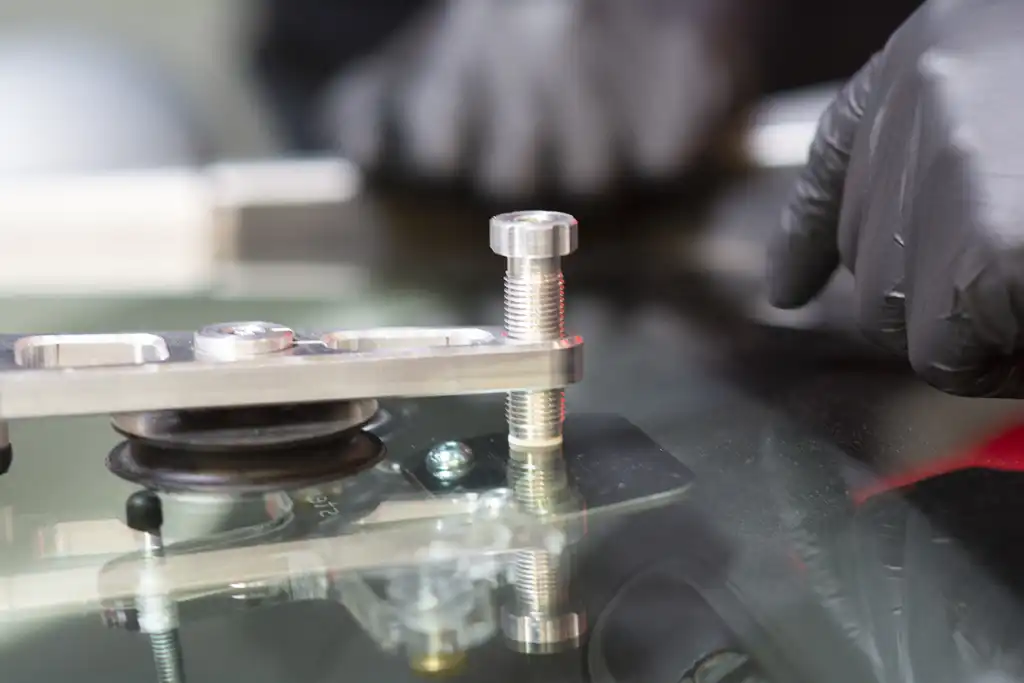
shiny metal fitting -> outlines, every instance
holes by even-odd
[[[205,327],[194,334],[194,347],[197,358],[220,361],[234,361],[255,358],[262,355],[284,351],[294,346],[294,332],[289,328],[273,323],[257,321],[239,322],[222,323]]]
[[[561,257],[575,252],[578,240],[578,222],[567,214],[545,211],[527,211],[499,215],[491,219],[490,228],[491,247],[494,252],[507,258],[505,281],[505,334],[508,339],[517,342],[548,342],[561,340],[565,337],[564,316],[564,280],[561,269]],[[508,394],[506,409],[510,443],[546,444],[560,442],[564,412],[564,392],[558,389],[546,391],[515,391]]]
[[[582,637],[586,631],[586,621],[583,613],[571,612],[555,615],[519,614],[509,609],[503,609],[501,615],[502,629],[506,637],[517,650],[529,654],[550,654],[578,647]]]
[[[449,441],[433,446],[426,456],[426,466],[432,476],[443,483],[452,483],[459,480],[465,476],[472,470],[475,457],[473,451],[465,444],[455,441]]]
[[[572,215],[558,212],[535,210],[502,214],[492,218],[490,222],[490,247],[497,254],[512,259],[557,258],[568,255],[576,251],[578,244],[578,222]]]

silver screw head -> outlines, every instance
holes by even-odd
[[[206,326],[194,334],[194,348],[198,357],[214,360],[227,361],[247,359],[285,350],[294,345],[294,333],[291,329],[275,323],[258,321],[221,323]]]
[[[449,441],[434,446],[428,453],[426,457],[427,468],[431,475],[440,481],[448,483],[456,481],[462,478],[472,469],[474,458],[474,453],[467,445],[456,441]]]
[[[510,258],[556,258],[573,253],[578,247],[578,222],[574,217],[565,213],[539,210],[508,213],[495,216],[490,220],[490,247],[495,253]]]

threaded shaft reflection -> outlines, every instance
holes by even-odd
[[[167,632],[153,633],[149,636],[159,683],[184,683],[184,675],[182,651],[177,629]]]
[[[558,513],[567,504],[568,478],[560,447],[541,448],[511,448],[508,479],[515,499],[524,511],[541,517]],[[544,615],[558,614],[564,606],[567,598],[567,578],[563,576],[566,559],[563,554],[542,550],[530,550],[517,553],[515,560],[515,582],[517,601],[521,614]]]

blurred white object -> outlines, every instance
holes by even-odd
[[[801,166],[807,161],[809,149],[817,129],[819,120],[840,88],[840,84],[827,84],[767,98],[754,112],[749,136],[746,142],[748,156],[759,169],[782,168]]]
[[[338,76],[328,100],[325,125],[337,150],[366,168],[392,163],[397,156],[413,174],[446,179],[465,179],[489,196],[519,197],[550,189],[537,183],[553,182],[562,191],[590,195],[604,192],[627,170],[645,179],[668,179],[693,162],[727,113],[737,87],[734,70],[715,49],[711,36],[731,17],[726,0],[715,0],[722,7],[706,11],[708,4],[654,0],[524,0],[443,0],[421,17],[423,22],[400,34],[379,53]],[[400,149],[395,153],[386,142],[386,121],[393,121]]]
[[[269,206],[338,207],[358,194],[360,183],[358,171],[342,161],[309,161],[221,164],[199,169],[188,168],[79,175],[0,177],[0,293],[116,295],[179,294],[207,291],[216,285],[221,263],[232,258],[242,224],[242,212]]]
[[[0,291],[22,294],[100,294],[137,291],[190,291],[210,283],[215,235],[209,185],[201,174],[184,171],[113,173],[79,177],[33,177],[28,179],[0,181]]]
[[[172,82],[136,55],[102,42],[63,33],[46,32],[27,35],[0,36],[0,175],[16,173],[83,173],[117,169],[196,165],[204,160],[203,140],[190,110]]]

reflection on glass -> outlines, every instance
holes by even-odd
[[[561,443],[543,446],[527,446],[510,441],[508,465],[508,480],[514,499],[523,511],[552,523],[540,548],[521,550],[515,554],[513,573],[514,577],[514,602],[503,609],[502,622],[504,633],[514,647],[529,653],[551,652],[576,645],[584,629],[585,617],[570,606],[569,583],[571,572],[571,544],[578,541],[583,532],[583,519],[570,514],[582,510],[580,502],[571,489]]]
[[[666,477],[636,478],[648,462],[657,472],[668,460],[633,426],[604,418],[577,423],[572,458],[585,458],[587,467],[573,467],[560,445],[510,447],[498,411],[481,435],[452,440],[459,433],[446,426],[438,430],[434,412],[409,429],[405,416],[389,439],[388,467],[372,466],[334,481],[296,490],[233,492],[228,489],[143,493],[160,503],[158,519],[126,525],[122,519],[21,518],[10,508],[0,519],[5,545],[5,574],[0,579],[0,614],[19,620],[35,614],[67,615],[97,608],[108,628],[137,633],[151,642],[156,679],[177,683],[188,666],[190,645],[183,652],[176,632],[210,620],[230,620],[241,613],[312,601],[340,606],[382,652],[402,658],[415,673],[455,672],[472,660],[473,650],[545,654],[575,647],[586,627],[583,612],[573,593],[573,548],[584,539],[585,525],[666,500]],[[437,403],[437,414],[450,415],[450,403]],[[415,415],[398,405],[392,415]],[[435,438],[420,436],[425,426]],[[417,401],[420,411],[431,404]]]

